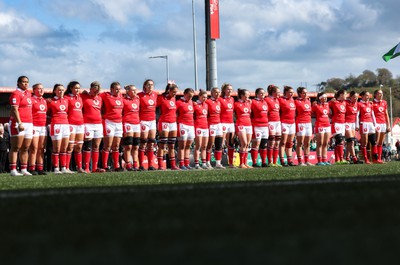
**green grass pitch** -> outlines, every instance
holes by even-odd
[[[393,162],[383,165],[351,165],[323,167],[304,167],[214,171],[121,173],[59,176],[10,177],[6,175],[0,175],[0,240],[0,252],[2,264],[266,264],[397,264],[400,241],[400,163]]]

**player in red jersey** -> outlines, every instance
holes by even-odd
[[[166,170],[163,166],[164,154],[165,149],[168,145],[168,152],[170,165],[172,170],[179,170],[176,165],[175,154],[175,149],[174,149],[176,141],[177,133],[176,113],[177,109],[176,104],[176,95],[178,91],[178,87],[174,82],[169,82],[166,87],[164,94],[158,96],[157,103],[157,107],[159,107],[161,113],[158,122],[158,129],[159,139],[157,157],[158,163],[159,165],[158,170]],[[187,170],[187,168],[183,166],[179,169]]]
[[[66,153],[69,142],[70,132],[68,121],[68,99],[64,98],[65,87],[61,84],[55,84],[53,90],[53,96],[48,106],[48,111],[51,118],[50,130],[50,134],[52,141],[52,163],[54,170],[54,174],[71,173],[73,172],[66,170],[67,162]],[[59,169],[61,164],[61,170]]]
[[[28,171],[33,175],[48,175],[44,170],[44,152],[46,144],[46,137],[47,133],[46,126],[47,102],[43,97],[44,91],[43,85],[40,83],[33,85],[32,107],[33,125],[33,136],[31,144],[29,150],[28,167]]]
[[[85,166],[85,172],[90,173],[89,167],[90,163],[90,160],[92,160],[92,172],[105,172],[105,170],[101,168],[98,168],[99,154],[99,148],[101,141],[103,137],[103,128],[101,112],[102,103],[102,99],[99,95],[101,88],[100,82],[95,81],[90,84],[90,88],[89,92],[83,91],[81,95],[83,102],[83,110],[85,129],[85,137],[83,147],[83,162]]]
[[[223,141],[225,138],[225,144],[228,149],[228,164],[230,168],[234,168],[233,162],[234,150],[234,141],[235,125],[233,119],[233,115],[234,99],[231,95],[233,88],[231,84],[225,83],[221,86],[221,95],[218,99],[221,105],[221,112],[220,117],[223,136]]]
[[[251,155],[252,159],[253,167],[260,167],[257,163],[258,154],[260,154],[262,167],[267,167],[266,159],[267,155],[267,146],[269,134],[268,121],[268,103],[264,100],[265,94],[264,88],[257,88],[255,91],[255,97],[252,101],[251,108],[251,118],[253,130],[252,136]]]
[[[140,139],[140,119],[139,115],[140,101],[137,95],[137,88],[133,85],[126,85],[125,88],[126,92],[125,96],[123,100],[124,104],[123,115],[123,126],[124,132],[123,136],[124,150],[124,158],[126,165],[126,169],[129,171],[138,171],[138,154]]]
[[[194,111],[192,99],[195,91],[191,88],[187,88],[184,90],[184,94],[177,102],[177,111],[178,133],[179,144],[178,149],[178,156],[180,168],[193,169],[190,166],[190,149],[192,144],[195,137],[194,124]]]
[[[207,166],[211,169],[211,162],[210,164],[211,158],[212,146],[215,144],[214,155],[216,162],[215,169],[226,169],[221,163],[222,155],[222,146],[223,140],[222,136],[223,136],[220,117],[221,109],[221,105],[218,99],[220,95],[220,91],[218,87],[213,87],[211,90],[211,97],[206,102],[208,106],[208,115],[209,135],[209,139],[207,149]]]
[[[370,97],[370,93],[366,91],[360,92],[361,99],[359,103],[359,119],[360,123],[361,145],[361,150],[364,157],[364,161],[367,165],[371,163],[368,158],[367,149],[368,143],[371,143],[372,149],[373,161],[376,162],[378,157],[377,153],[376,138],[376,122],[373,110],[373,103],[369,101]]]
[[[245,89],[238,89],[238,100],[239,101],[235,102],[234,108],[236,119],[236,135],[238,136],[240,144],[239,150],[240,156],[240,163],[239,168],[253,168],[247,164],[248,150],[249,144],[251,143],[252,135],[251,113],[251,109],[250,92]]]
[[[153,149],[156,142],[156,107],[158,94],[154,90],[154,82],[150,79],[146,79],[143,85],[143,91],[138,94],[140,101],[140,109],[139,113],[140,117],[141,130],[139,152],[139,156],[140,170],[145,170],[143,164],[145,153],[147,153],[148,163],[148,170],[155,170],[154,165],[153,167],[154,151]]]
[[[359,94],[352,90],[349,95],[350,96],[346,103],[346,109],[345,126],[346,148],[347,149],[346,156],[346,160],[351,160],[355,164],[360,163],[357,156],[355,152],[354,145],[357,139],[355,137],[356,127],[358,131],[358,115],[359,111],[358,100]]]
[[[30,92],[28,91],[29,81],[28,77],[24,76],[19,76],[17,83],[17,89],[13,92],[11,94],[9,101],[11,106],[9,127],[10,135],[10,141],[11,147],[9,153],[9,164],[11,176],[33,175],[27,171],[28,152],[33,136],[32,101]],[[21,166],[21,173],[17,172],[17,167],[18,153]]]
[[[85,131],[83,113],[82,111],[83,107],[83,101],[80,95],[80,83],[76,81],[72,81],[67,85],[67,89],[64,96],[68,101],[68,120],[70,128],[70,136],[69,143],[67,151],[67,171],[69,171],[70,164],[72,153],[74,151],[74,158],[78,173],[87,173],[83,170],[82,161],[82,146],[84,142],[84,133]]]
[[[332,134],[335,138],[335,145],[334,149],[335,153],[335,162],[338,164],[348,164],[349,162],[344,159],[344,146],[345,128],[346,106],[346,100],[347,92],[343,89],[339,89],[335,94],[335,99],[330,101],[329,104],[332,118],[331,123],[332,123],[331,128]]]
[[[386,133],[391,132],[391,127],[388,112],[387,102],[383,99],[383,92],[380,88],[379,90],[374,91],[373,110],[375,116],[376,122],[376,130],[377,146],[378,158],[376,162],[377,163],[384,163],[381,158],[382,158],[382,148]]]
[[[123,133],[122,119],[123,103],[123,98],[120,93],[121,89],[121,86],[119,82],[112,82],[110,85],[110,92],[101,93],[100,96],[103,102],[102,109],[104,121],[103,124],[103,131],[104,137],[103,141],[102,158],[102,166],[107,172],[109,169],[108,162],[109,154],[112,151],[113,169],[115,171],[124,171],[119,162],[119,149],[120,143]]]
[[[281,130],[280,111],[280,107],[278,99],[280,95],[280,88],[274,85],[268,85],[268,97],[265,97],[265,101],[267,102],[268,106],[269,133],[268,144],[268,149],[267,154],[269,166],[273,166],[278,167],[282,165],[277,164],[277,160],[279,153],[279,146],[281,138]]]
[[[307,89],[304,87],[297,87],[297,93],[298,97],[295,101],[296,109],[296,152],[299,166],[314,166],[309,161],[310,147],[310,143],[313,133],[312,129],[311,116],[311,108],[312,104],[307,94]],[[302,149],[304,153],[304,161],[302,158]]]
[[[317,157],[318,161],[317,165],[320,166],[331,165],[327,160],[327,156],[328,144],[331,134],[331,127],[329,115],[330,111],[328,102],[327,101],[327,95],[323,92],[317,93],[317,102],[314,102],[312,108],[312,112],[315,116],[316,119],[315,124],[315,129],[317,144]]]
[[[292,87],[288,86],[284,86],[284,96],[279,98],[280,110],[280,114],[282,130],[282,138],[280,144],[280,149],[279,153],[281,165],[286,166],[296,166],[293,162],[292,153],[293,153],[292,149],[294,144],[293,142],[295,135],[296,131],[295,118],[296,108],[295,103],[293,97],[294,91]],[[287,157],[287,163],[285,163],[284,158],[285,152]]]
[[[198,96],[198,101],[194,104],[195,138],[195,146],[194,155],[195,169],[210,169],[207,165],[207,149],[209,134],[207,116],[208,118],[208,105],[206,104],[207,96],[207,91],[200,90]],[[201,168],[199,164],[199,159],[203,160]]]

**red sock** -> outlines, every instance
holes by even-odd
[[[278,149],[274,149],[273,152],[273,163],[276,164],[277,162],[277,161],[279,154],[279,150]]]
[[[44,169],[43,164],[36,164],[36,170],[41,171],[43,171],[43,167]]]
[[[245,152],[244,155],[244,164],[247,165],[248,156],[248,152]]]
[[[67,154],[65,153],[60,153],[59,155],[61,167],[66,167],[67,165]]]
[[[146,155],[147,153],[148,161],[148,167],[152,167],[153,166],[154,152],[153,150],[147,150]]]
[[[340,158],[339,157],[339,147],[337,144],[334,148],[335,160],[335,162],[338,162]]]
[[[253,165],[255,165],[257,162],[258,155],[258,151],[259,150],[255,149],[252,148],[250,152],[251,152],[251,156]]]
[[[244,164],[244,157],[245,153],[241,152],[239,153],[240,155],[240,165]]]
[[[114,169],[120,168],[119,157],[119,151],[113,151],[112,154],[113,161],[113,165]]]
[[[305,163],[308,163],[309,161],[309,155],[304,154],[304,159]]]
[[[228,161],[229,165],[233,165],[234,151],[235,151],[234,148],[228,148]]]
[[[327,157],[326,156],[322,156],[322,162],[325,163],[327,162]]]
[[[86,170],[90,169],[89,168],[91,156],[91,152],[89,151],[84,151],[83,154],[83,162]]]
[[[96,171],[98,167],[99,155],[99,151],[92,151],[92,171]]]
[[[273,149],[268,148],[267,151],[267,157],[269,165],[271,162],[272,164],[273,158]]]
[[[170,161],[169,159],[170,163],[171,168],[176,168],[176,162],[175,157],[170,157]]]
[[[302,164],[302,156],[300,155],[297,156],[298,164]]]
[[[340,161],[344,160],[344,145],[339,145],[339,157]]]
[[[138,161],[133,161],[133,168],[137,169],[138,167]]]
[[[322,162],[322,160],[321,156],[317,156],[317,162],[320,163]]]
[[[267,149],[260,149],[259,151],[261,159],[262,164],[266,164],[267,153]]]
[[[180,167],[184,166],[184,160],[183,159],[179,159],[179,165]]]
[[[163,156],[157,156],[158,166],[159,170],[161,168],[163,168]]]
[[[186,167],[189,166],[190,162],[190,159],[188,158],[184,158],[184,164]]]
[[[74,155],[75,163],[77,167],[77,169],[82,169],[82,152],[75,152]]]
[[[383,149],[382,145],[378,145],[377,148],[378,157],[378,161],[381,161],[382,157],[382,149]]]
[[[131,162],[127,162],[125,165],[126,169],[129,170],[127,169],[132,169],[132,163]]]
[[[214,150],[214,155],[216,160],[220,161],[222,157],[222,150],[216,150],[215,152]]]
[[[27,164],[22,164],[20,165],[21,169],[22,170],[26,170],[28,166]]]
[[[143,149],[139,149],[138,156],[140,166],[143,166],[143,163],[145,154],[145,150]]]
[[[52,164],[54,168],[59,168],[59,153],[52,153]]]
[[[35,170],[35,165],[29,165],[28,168],[28,170],[32,171]]]
[[[66,168],[70,168],[70,164],[72,156],[72,153],[66,153]]]
[[[15,164],[9,164],[10,171],[11,170],[16,170],[17,165]]]
[[[206,154],[206,161],[209,162],[211,161],[211,152],[207,151]]]
[[[102,154],[102,168],[106,169],[107,167],[108,169],[108,161],[109,155],[109,151],[102,150],[101,152]]]

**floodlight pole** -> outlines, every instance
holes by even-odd
[[[166,68],[167,82],[168,84],[169,78],[169,66],[168,55],[164,55],[160,56],[150,56],[149,59],[160,58],[165,59],[166,61]]]

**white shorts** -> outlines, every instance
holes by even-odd
[[[71,125],[70,123],[70,133],[73,134],[84,134],[85,130],[85,126],[83,125]]]
[[[113,122],[109,120],[106,119],[104,122],[104,136],[111,137],[122,137],[123,131],[122,122]]]
[[[375,133],[375,127],[373,123],[371,122],[364,122],[360,123],[360,134],[370,134]]]
[[[158,125],[158,131],[167,132],[177,131],[177,123],[175,122],[171,123],[163,122],[159,122]]]
[[[269,134],[272,135],[278,135],[278,136],[282,134],[282,131],[281,122],[277,121],[279,122],[269,122]]]
[[[222,130],[221,124],[219,123],[217,124],[215,124],[209,125],[209,136],[212,137],[217,136],[221,136],[223,135]]]
[[[47,135],[47,131],[46,126],[33,126],[33,137],[45,136]]]
[[[289,124],[285,123],[281,123],[282,130],[282,134],[290,135],[294,135],[296,132],[296,127],[295,123]]]
[[[140,124],[136,124],[124,123],[123,125],[124,133],[140,133]]]
[[[346,121],[345,126],[345,130],[348,131],[355,131],[356,127],[356,123],[347,123]]]
[[[384,124],[376,124],[376,132],[382,133],[386,133],[387,129],[387,127],[386,123],[382,123]]]
[[[9,125],[11,129],[10,132],[10,136],[24,136],[24,139],[32,139],[33,135],[33,123],[27,123],[23,122],[24,130],[19,132],[17,123],[11,122],[10,121],[10,125]]]
[[[323,133],[331,133],[331,126],[327,126],[329,127],[317,127],[316,129],[316,133],[322,134]]]
[[[222,131],[224,133],[235,133],[235,124],[233,123],[221,123]]]
[[[298,123],[297,126],[297,136],[312,136],[313,133],[312,128],[312,124],[310,123]]]
[[[196,137],[209,137],[209,130],[207,129],[196,128]]]
[[[238,125],[236,127],[236,133],[240,132],[244,132],[248,135],[251,135],[253,130],[252,131],[252,126],[248,126]]]
[[[344,137],[345,133],[345,123],[335,123],[331,125],[332,129],[331,127],[332,135],[333,136],[334,136],[338,134],[342,134]]]
[[[52,140],[59,140],[63,138],[69,138],[70,134],[70,129],[69,124],[51,124],[50,127],[50,135]]]
[[[183,124],[179,124],[178,137],[179,140],[193,140],[195,136],[194,126],[187,125]]]
[[[253,139],[257,139],[259,142],[262,139],[268,139],[269,135],[269,130],[268,126],[263,127],[259,127],[255,126],[253,128]]]
[[[148,132],[150,130],[156,130],[156,120],[152,120],[154,121],[142,121],[140,122],[140,126],[141,132]]]
[[[85,138],[88,139],[93,139],[103,138],[103,125],[101,124],[85,124]]]

